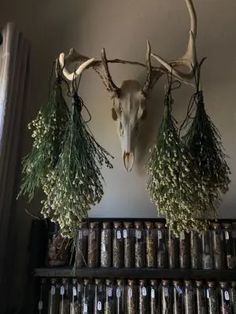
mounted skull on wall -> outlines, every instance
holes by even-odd
[[[185,0],[190,17],[190,29],[189,40],[186,52],[183,57],[168,63],[158,55],[151,53],[151,46],[147,41],[146,64],[138,62],[117,59],[107,60],[105,49],[102,49],[101,56],[101,60],[91,59],[82,55],[71,49],[67,56],[63,53],[60,54],[59,61],[64,76],[70,81],[79,76],[86,69],[92,67],[101,78],[113,101],[112,114],[112,118],[116,121],[118,133],[120,140],[124,165],[127,171],[131,171],[135,160],[135,148],[139,130],[140,122],[145,118],[147,110],[146,106],[147,100],[151,90],[160,77],[165,73],[174,75],[179,80],[189,84],[194,76],[194,68],[197,62],[195,41],[197,33],[197,19],[192,0]],[[142,86],[137,80],[127,80],[123,81],[120,87],[116,86],[110,73],[108,63],[118,63],[136,65],[146,68],[146,80]],[[65,68],[70,64],[78,61],[82,63],[76,71],[71,73]],[[155,58],[161,64],[158,68],[151,65],[151,57]],[[176,69],[185,66],[189,71],[185,72]]]

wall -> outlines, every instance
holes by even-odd
[[[183,0],[118,0],[81,1],[69,0],[65,1],[47,0],[38,1],[26,0],[10,0],[0,4],[0,20],[2,25],[7,21],[14,21],[30,41],[32,46],[31,81],[30,105],[25,112],[25,122],[29,121],[35,113],[38,107],[47,98],[48,79],[52,62],[61,50],[66,52],[72,47],[87,55],[99,57],[101,47],[106,47],[108,57],[144,61],[145,55],[145,40],[150,39],[153,51],[168,59],[175,58],[183,53],[188,36],[189,19]],[[203,84],[205,91],[207,110],[220,131],[226,151],[230,157],[229,162],[232,172],[232,181],[230,190],[224,198],[221,207],[220,213],[222,217],[236,217],[236,213],[234,209],[236,181],[236,147],[235,143],[236,121],[236,91],[235,87],[236,77],[236,47],[235,43],[236,31],[234,24],[236,17],[236,0],[208,0],[200,1],[194,0],[199,20],[198,53],[200,57],[208,56],[203,73]],[[127,174],[123,168],[119,143],[114,122],[111,119],[111,100],[97,76],[90,70],[83,77],[81,88],[81,93],[92,115],[91,129],[99,142],[115,156],[114,167],[113,171],[104,170],[105,182],[105,194],[101,203],[90,211],[91,216],[129,217],[156,217],[156,210],[150,202],[145,188],[146,180],[145,173],[141,166],[133,173]],[[38,212],[39,206],[36,201],[30,206],[20,201],[16,207],[16,228],[18,248],[25,252],[27,244],[30,218],[24,213],[24,208]],[[151,131],[152,135],[159,124],[162,110],[163,90],[163,80],[161,80],[154,89],[148,106],[154,110],[149,119],[155,117],[156,119]],[[111,67],[114,80],[118,84],[124,79],[133,78],[143,81],[145,77],[145,71],[135,67],[117,65]],[[176,91],[176,103],[174,107],[175,116],[179,119],[183,119],[191,89],[185,87],[180,91]],[[28,151],[30,146],[29,133],[24,131],[22,135],[22,154]],[[25,256],[19,258],[16,271],[24,274],[25,266]],[[147,132],[149,125],[145,123],[143,133],[143,138]],[[16,295],[22,296],[20,285]]]

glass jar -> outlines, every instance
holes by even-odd
[[[112,281],[108,279],[106,281],[106,290],[105,299],[104,314],[113,314],[115,311],[114,305],[115,301],[114,294],[114,286]]]
[[[81,314],[82,308],[82,295],[81,286],[77,281],[77,279],[73,279],[72,281],[72,285],[70,295],[70,314]]]
[[[190,235],[187,233],[182,231],[180,234],[179,239],[179,252],[180,268],[181,268],[185,269],[190,268]]]
[[[95,290],[94,307],[94,314],[99,314],[104,313],[105,294],[105,291],[103,281],[100,279],[95,279]]]
[[[202,263],[203,269],[213,269],[213,252],[212,239],[212,235],[211,230],[208,230],[202,233]]]
[[[226,259],[226,265],[228,269],[235,269],[236,265],[236,256],[234,256],[233,249],[232,229],[232,227],[230,223],[224,223],[223,225],[222,223],[223,231],[224,244]]]
[[[185,314],[195,314],[196,312],[196,291],[193,282],[191,281],[186,280],[185,283]]]
[[[42,278],[44,279],[41,279],[40,292],[40,294],[38,302],[38,308],[37,306],[38,312],[39,314],[43,314],[46,313],[46,301],[47,297],[45,293],[46,291],[46,279]]]
[[[232,313],[236,313],[236,283],[234,280],[231,284],[230,295],[231,299],[231,303]]]
[[[95,291],[95,287],[89,279],[85,279],[84,282],[83,289],[82,306],[82,314],[87,314],[94,313],[94,307]]]
[[[162,268],[160,269],[167,268],[168,266],[168,255],[167,244],[166,229],[164,223],[160,222],[157,222],[155,225],[157,229],[157,268]]]
[[[155,230],[152,222],[145,222],[145,226],[146,244],[146,266],[152,268],[156,267],[156,228]]]
[[[162,305],[162,314],[172,314],[173,312],[173,303],[172,292],[170,284],[168,280],[162,280],[162,291],[161,295]]]
[[[217,287],[215,282],[210,281],[208,282],[207,283],[207,294],[208,312],[209,314],[213,314],[220,313],[219,300],[219,292],[218,287]]]
[[[161,293],[160,288],[158,284],[157,280],[151,280],[150,283],[150,314],[159,314],[161,310]]]
[[[219,270],[224,268],[224,262],[223,249],[222,245],[223,237],[222,231],[219,223],[213,223],[212,226],[212,237],[213,245],[214,263],[214,269],[215,269]]]
[[[124,280],[120,280],[122,279],[118,280],[117,279],[116,286],[116,296],[115,309],[115,313],[118,314],[124,314],[125,312],[125,295]]]
[[[113,235],[113,267],[118,268],[119,268],[123,267],[124,263],[124,248],[123,233],[122,224],[119,222],[114,222]]]
[[[184,310],[185,306],[184,301],[184,290],[182,285],[180,281],[173,281],[173,314],[180,314],[185,313]]]
[[[88,267],[92,268],[99,267],[99,262],[100,256],[99,252],[100,240],[100,236],[99,223],[97,222],[91,222],[90,224],[88,236]]]
[[[234,270],[236,267],[236,222],[233,222],[232,225],[232,248],[233,254],[234,266]]]
[[[103,222],[102,226],[101,235],[101,240],[100,259],[101,267],[111,267],[111,259],[112,255],[111,246],[111,233],[112,235],[111,227],[109,222]]]
[[[190,242],[191,260],[191,268],[194,269],[201,269],[202,267],[202,245],[201,234],[195,231],[191,231],[190,236]]]
[[[140,268],[145,267],[145,241],[143,229],[143,226],[141,222],[135,222],[135,267]]]
[[[82,222],[79,228],[77,233],[76,246],[75,262],[76,268],[81,268],[85,266],[87,266],[87,259],[88,241],[88,231],[87,224],[86,222]]]
[[[59,310],[59,314],[70,314],[70,307],[69,296],[68,287],[68,283],[67,279],[63,279],[62,281],[62,285],[60,287],[60,299]]]
[[[135,263],[134,262],[135,258],[134,253],[134,235],[133,231],[132,224],[131,222],[124,222],[123,236],[124,242],[124,267],[129,268],[130,268],[134,267]]]
[[[126,288],[126,309],[125,313],[128,314],[135,314],[139,313],[138,310],[138,289],[137,285],[134,280],[128,280],[128,284]]]
[[[173,232],[169,230],[168,235],[168,248],[169,264],[169,268],[173,269],[174,268],[179,268],[179,239],[175,236]]]
[[[228,284],[225,282],[220,282],[221,293],[221,313],[224,314],[233,314],[231,305],[230,294],[230,290]]]
[[[59,309],[59,293],[57,286],[56,279],[51,279],[51,283],[49,288],[48,305],[48,314],[57,314]]]
[[[207,314],[207,306],[206,291],[202,281],[196,281],[196,287],[197,305],[197,314]]]
[[[146,280],[140,280],[139,283],[139,314],[149,314],[149,291]]]

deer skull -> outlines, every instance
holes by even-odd
[[[112,60],[107,60],[106,56],[105,49],[102,49],[101,60],[90,59],[78,53],[72,48],[68,55],[61,53],[59,57],[59,62],[65,77],[70,81],[78,76],[87,68],[91,67],[97,72],[111,96],[113,100],[112,117],[116,122],[121,144],[124,165],[127,171],[131,171],[132,169],[135,157],[135,147],[141,122],[145,118],[146,112],[146,100],[152,88],[160,77],[165,73],[173,75],[179,80],[189,84],[194,76],[194,68],[197,62],[195,41],[197,32],[197,22],[196,15],[192,0],[185,0],[190,17],[190,31],[187,49],[184,55],[180,58],[171,62],[166,61],[158,55],[151,53],[151,48],[149,42],[147,42],[146,64],[132,61],[128,61],[116,59]],[[147,73],[146,80],[143,86],[136,80],[127,80],[122,83],[121,87],[117,87],[113,80],[108,67],[108,63],[119,63],[137,65],[147,68]],[[73,73],[68,72],[66,65],[76,61],[83,62],[77,70]],[[158,67],[151,66],[151,56],[157,60],[162,65]],[[179,66],[188,68],[189,72],[184,72],[177,69]]]

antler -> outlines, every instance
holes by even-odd
[[[158,55],[152,53],[151,55],[158,61],[160,62],[164,69],[171,73],[177,78],[182,81],[187,82],[189,82],[194,76],[194,69],[197,63],[196,47],[197,25],[197,19],[196,14],[192,0],[185,0],[188,10],[190,17],[190,24],[189,39],[187,49],[184,55],[180,58],[176,60],[169,62],[169,63],[162,58]],[[175,68],[179,66],[186,66],[189,70],[189,72],[185,72],[185,73]]]

